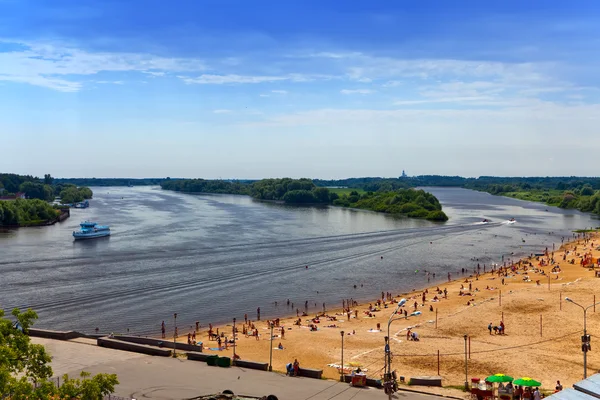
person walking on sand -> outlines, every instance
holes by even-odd
[[[489,334],[492,335],[492,328],[493,330],[492,326],[492,323],[490,322],[488,326]]]
[[[284,339],[285,331],[284,327],[281,327],[281,338]]]
[[[504,335],[505,333],[505,326],[503,321],[500,322],[501,334]]]

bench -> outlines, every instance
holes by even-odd
[[[173,341],[168,339],[157,339],[134,336],[119,335],[115,335],[113,339],[129,342],[159,347],[163,347],[173,349],[174,345]],[[176,343],[176,351],[183,351],[200,352],[201,346],[197,345],[190,345],[186,343]]]
[[[442,377],[438,376],[420,376],[416,377],[411,377],[409,381],[409,385],[420,386],[432,386],[441,387],[442,385]]]
[[[298,376],[306,377],[311,378],[320,379],[322,378],[323,370],[312,369],[304,368],[299,368],[298,371]]]
[[[243,360],[235,360],[235,366],[243,368],[253,369],[258,370],[267,371],[268,369],[268,363],[263,363],[251,361]]]
[[[57,331],[41,329],[29,328],[27,334],[31,337],[38,337],[50,339],[61,340],[69,340],[77,338],[83,335],[75,331]]]
[[[206,362],[208,357],[210,356],[209,354],[194,352],[187,352],[187,358],[188,360],[197,361]]]
[[[172,355],[170,350],[158,348],[151,346],[123,341],[105,337],[97,339],[97,344],[99,347],[103,347],[133,352],[155,356],[159,356],[168,357]]]

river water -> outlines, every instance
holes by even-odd
[[[522,255],[540,252],[572,234],[572,230],[600,225],[588,214],[456,188],[428,188],[441,202],[450,220],[444,223],[393,217],[377,213],[331,207],[297,207],[256,201],[244,196],[226,195],[194,195],[163,191],[159,187],[95,188],[90,208],[84,210],[72,209],[70,219],[54,226],[0,231],[0,308],[31,307],[41,316],[36,326],[59,330],[75,329],[86,332],[126,332],[147,335],[158,335],[162,319],[170,326],[175,311],[183,333],[197,320],[202,324],[229,322],[234,316],[240,321],[246,312],[254,320],[258,306],[263,318],[287,315],[309,302],[309,311],[314,312],[323,305],[340,306],[342,298],[373,299],[383,291],[402,292],[427,285],[426,271],[437,274],[430,284],[446,282],[449,271],[454,278],[462,267],[472,268],[479,263],[488,265]],[[74,243],[71,233],[85,219],[111,225],[112,237]],[[294,310],[285,303],[287,299],[294,303]],[[517,220],[514,224],[506,223],[512,216]],[[481,224],[483,217],[492,220],[487,224]]]

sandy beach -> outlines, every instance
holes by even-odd
[[[401,298],[407,298],[406,306],[400,308],[401,312],[407,311],[409,317],[396,320],[391,324],[392,369],[408,380],[411,376],[438,375],[438,368],[444,386],[463,386],[465,379],[465,334],[467,339],[468,377],[483,377],[502,372],[516,378],[528,376],[540,381],[545,389],[553,389],[558,379],[566,387],[583,378],[583,357],[580,338],[583,328],[583,310],[563,298],[568,297],[586,307],[600,300],[600,293],[594,270],[581,265],[582,258],[589,255],[598,263],[600,236],[592,232],[587,240],[582,238],[565,244],[553,252],[551,247],[546,255],[519,260],[507,260],[508,270],[500,276],[497,269],[491,273],[491,266],[480,264],[479,277],[473,270],[463,273],[452,272],[451,281],[409,293],[395,293],[378,308],[376,300],[351,307],[351,319],[342,309],[342,300],[336,308],[327,306],[325,314],[337,320],[321,316],[315,332],[308,327],[316,316],[314,306],[307,316],[301,317],[301,326],[296,325],[295,308],[303,310],[304,304],[294,305],[294,316],[281,318],[271,345],[267,320],[256,321],[256,315],[248,316],[260,334],[259,339],[242,334],[244,319],[237,322],[238,336],[236,353],[243,359],[268,362],[272,346],[273,370],[285,371],[285,365],[297,358],[302,367],[323,369],[325,378],[338,378],[342,343],[341,331],[344,331],[344,365],[349,369],[359,365],[370,377],[381,378],[384,366],[384,342],[389,318]],[[595,334],[600,328],[600,305],[588,309],[587,328],[592,337],[592,351],[588,353],[588,376],[600,370],[600,358],[595,350]],[[233,348],[217,351],[217,341],[208,339],[207,327],[203,324],[196,340],[203,342],[206,353],[232,357]],[[505,326],[505,334],[490,333],[487,325],[499,326],[502,320]],[[419,341],[406,340],[408,328],[419,335]],[[217,327],[228,337],[232,337],[232,326]],[[187,342],[187,330],[181,328],[179,341]],[[367,313],[370,306],[378,311]],[[415,310],[422,314],[410,317]],[[276,349],[281,342],[284,350]],[[426,271],[415,271],[426,276]],[[541,248],[538,254],[546,253]]]

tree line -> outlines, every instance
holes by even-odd
[[[406,189],[391,189],[385,192],[380,187],[378,192],[370,191],[361,195],[355,191],[341,196],[325,187],[319,187],[310,179],[278,178],[280,179],[266,179],[250,183],[219,181],[212,181],[200,179],[163,181],[160,186],[164,189],[192,193],[225,193],[247,195],[260,200],[281,201],[287,204],[316,204],[331,205],[357,208],[407,216],[415,218],[424,218],[439,221],[445,221],[449,218],[443,213],[441,205],[436,197],[422,190]]]
[[[0,193],[7,195],[13,195],[19,192],[25,193],[26,199],[37,199],[51,202],[58,196],[63,204],[70,204],[80,202],[87,199],[91,199],[93,195],[92,191],[89,187],[81,186],[55,179],[49,174],[45,174],[43,179],[28,175],[6,174],[0,174]]]
[[[21,226],[34,225],[48,221],[55,220],[60,214],[60,210],[46,202],[42,200],[36,199],[27,200],[23,199],[18,199],[9,201],[0,201],[0,225]]]

